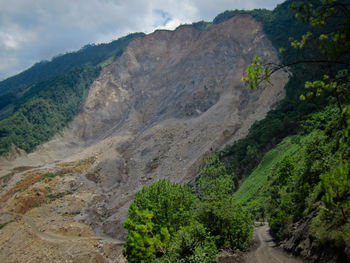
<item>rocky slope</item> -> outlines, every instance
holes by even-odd
[[[248,15],[238,15],[220,24],[214,25],[205,31],[201,31],[191,26],[182,26],[174,31],[157,31],[149,35],[136,39],[130,43],[123,55],[110,65],[105,67],[98,78],[91,87],[86,101],[79,114],[62,136],[57,135],[53,140],[45,144],[32,154],[19,156],[14,160],[2,159],[0,163],[1,174],[5,174],[16,166],[38,166],[94,158],[93,164],[83,170],[70,173],[72,179],[93,189],[84,208],[80,209],[80,219],[91,226],[97,233],[105,233],[115,238],[122,239],[125,234],[121,224],[126,215],[126,211],[134,193],[142,187],[162,178],[184,183],[194,176],[204,156],[245,135],[254,121],[262,119],[265,115],[284,95],[283,88],[288,78],[286,73],[276,74],[272,80],[273,85],[256,91],[251,91],[240,82],[242,73],[255,55],[259,55],[264,59],[277,61],[277,54],[262,30],[262,25]],[[21,179],[13,175],[9,183],[3,187],[0,196],[4,195]],[[12,210],[6,205],[1,207],[2,211]],[[4,231],[12,224],[8,224],[0,231]]]

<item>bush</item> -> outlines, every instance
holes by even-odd
[[[216,244],[218,248],[224,247],[234,249],[243,249],[247,246],[251,239],[253,224],[252,220],[249,214],[243,210],[239,205],[235,205],[232,198],[227,198],[218,200],[204,201],[200,202],[197,209],[198,220],[207,228],[211,235],[215,237]]]
[[[123,253],[127,258],[129,262],[149,262],[162,257],[165,253],[170,238],[170,234],[177,232],[180,228],[186,225],[190,225],[194,218],[192,211],[194,206],[195,197],[187,187],[164,180],[160,180],[136,193],[134,201],[131,204],[128,211],[128,216],[124,223],[124,227],[128,230],[127,241],[124,247]]]
[[[169,241],[169,232],[165,227],[161,227],[159,233],[154,233],[154,223],[151,221],[154,215],[150,210],[139,211],[134,203],[132,203],[128,211],[129,215],[125,221],[123,225],[128,230],[127,241],[124,246],[123,254],[127,257],[128,261],[132,263],[145,262],[150,262],[156,259],[157,253],[164,254],[167,245]]]
[[[181,262],[204,263],[212,263],[216,262],[217,258],[217,249],[213,238],[209,236],[206,230],[202,224],[196,222],[191,225],[181,228],[174,236],[171,241],[167,250],[166,257],[172,262]]]
[[[176,232],[181,226],[188,225],[193,219],[193,213],[191,212],[195,204],[195,196],[188,187],[177,184],[164,179],[143,188],[143,189],[135,194],[134,202],[138,210],[142,211],[147,209],[153,213],[154,215],[153,221],[155,225],[154,228],[157,233],[161,227],[166,227],[170,233]]]

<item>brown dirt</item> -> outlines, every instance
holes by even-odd
[[[74,173],[72,172],[78,173],[82,173],[86,171],[93,165],[96,160],[96,158],[97,157],[93,156],[88,157],[88,158],[76,161],[70,162],[66,162],[58,163],[57,166],[63,168],[59,171],[64,174],[69,173]]]
[[[86,205],[94,196],[95,189],[91,189],[70,173],[52,178],[41,179],[48,171],[35,170],[13,175],[18,176],[22,179],[7,191],[0,202],[0,223],[1,227],[0,232],[0,262],[14,263],[21,262],[52,262],[65,263],[86,262],[111,263],[120,258],[123,242],[109,238],[96,236],[90,226],[80,221],[76,221],[74,217],[82,213]],[[68,165],[80,170],[89,165],[85,159],[74,163]],[[67,165],[56,166],[51,172],[61,172]],[[36,202],[40,206],[33,206]]]
[[[30,171],[23,175],[24,178],[13,187],[6,192],[0,199],[0,204],[6,201],[17,192],[26,190],[28,187],[32,185],[39,180],[44,177],[47,172],[48,171],[39,170],[41,171]]]
[[[17,213],[24,214],[34,206],[36,205],[38,206],[43,202],[46,200],[46,196],[48,192],[47,189],[43,188],[34,188],[25,192],[25,194],[18,196],[15,201],[16,205],[13,212]]]

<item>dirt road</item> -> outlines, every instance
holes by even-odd
[[[256,228],[254,234],[254,238],[258,244],[257,248],[247,254],[245,260],[246,263],[297,263],[304,262],[299,259],[295,258],[294,257],[283,252],[283,250],[277,247],[273,241],[273,239],[269,233],[269,227],[267,223],[262,226]]]
[[[27,225],[31,228],[32,232],[36,235],[41,239],[47,241],[57,241],[55,242],[64,241],[70,241],[91,240],[97,240],[104,241],[118,245],[122,245],[125,243],[122,241],[118,240],[108,237],[92,236],[88,237],[72,236],[66,236],[48,232],[41,232],[36,225],[33,220],[29,217],[24,215],[11,212],[0,212],[0,214],[8,214],[10,215],[22,217],[22,218]]]

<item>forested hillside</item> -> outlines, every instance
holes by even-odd
[[[39,62],[27,70],[17,75],[0,82],[0,155],[8,152],[9,150],[17,147],[28,152],[32,151],[37,146],[50,139],[53,135],[61,130],[73,119],[78,112],[81,104],[88,92],[90,86],[97,77],[102,66],[108,65],[121,55],[131,40],[144,35],[141,33],[135,33],[114,41],[108,44],[92,45],[88,45],[76,52],[69,53],[55,57],[50,61]]]
[[[96,66],[101,64],[110,62],[120,56],[123,51],[130,41],[137,37],[143,36],[143,33],[135,33],[118,39],[106,44],[99,44],[97,45],[93,44],[87,45],[78,51],[55,56],[52,60],[39,62],[23,72],[0,82],[0,95],[3,95],[9,92],[13,94],[27,89],[35,84],[46,80],[50,78],[67,72],[73,68],[82,66],[88,64]]]
[[[286,98],[263,120],[254,124],[246,137],[207,159],[198,175],[189,185],[195,195],[188,194],[187,198],[174,196],[176,185],[159,192],[154,192],[162,183],[156,183],[138,193],[129,210],[129,216],[124,225],[129,231],[124,253],[131,262],[151,259],[160,262],[176,261],[215,262],[215,249],[228,248],[244,248],[248,244],[251,228],[245,224],[251,220],[266,220],[270,223],[273,236],[286,249],[314,261],[327,262],[346,262],[350,260],[350,140],[350,79],[349,75],[350,65],[349,52],[350,34],[350,1],[327,0],[323,1],[286,1],[271,12],[266,10],[242,11],[226,11],[215,18],[213,23],[220,23],[239,13],[249,13],[263,23],[265,31],[276,48],[280,50],[281,65],[272,64],[256,57],[241,79],[253,89],[268,84],[270,75],[279,70],[288,70],[290,74]],[[173,205],[161,205],[164,198],[182,207],[175,210],[186,214],[182,215],[173,212]],[[181,205],[175,201],[192,200],[188,206]],[[163,215],[179,217],[183,220],[167,220]],[[160,197],[150,200],[148,192]],[[199,259],[202,254],[207,255],[207,260]],[[171,196],[172,198],[161,196],[161,192]]]
[[[289,37],[290,49],[303,53],[303,57],[297,57],[293,60],[283,59],[284,65],[274,65],[261,63],[258,58],[248,67],[247,75],[242,78],[252,87],[256,88],[268,79],[273,72],[289,66],[294,78],[301,78],[303,90],[298,100],[317,105],[315,110],[303,113],[297,120],[298,128],[294,136],[287,138],[272,151],[283,150],[277,155],[269,152],[255,171],[247,179],[235,194],[236,200],[249,207],[256,218],[267,216],[271,226],[271,231],[277,241],[284,241],[283,245],[286,249],[303,256],[327,262],[334,260],[345,262],[350,261],[350,223],[349,219],[350,211],[350,143],[349,139],[350,123],[350,81],[349,72],[350,68],[349,45],[350,34],[349,13],[350,5],[349,1],[293,1],[289,7],[296,12],[299,21],[311,26],[299,39],[294,36]],[[238,143],[229,150],[235,152]],[[256,187],[256,181],[264,182]],[[309,76],[303,77],[306,72]]]

